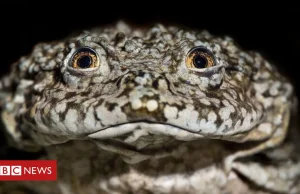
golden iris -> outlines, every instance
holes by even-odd
[[[81,48],[76,51],[72,58],[72,62],[71,64],[73,68],[87,69],[88,68],[94,68],[99,66],[99,61],[98,57],[96,53],[93,49],[86,47],[82,48]]]
[[[214,66],[215,64],[215,60],[213,55],[210,51],[203,47],[196,47],[192,49],[191,49],[187,56],[187,60],[186,61],[187,67],[192,68],[196,68],[201,69]]]

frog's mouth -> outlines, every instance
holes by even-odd
[[[118,154],[122,157],[125,162],[133,164],[152,158],[161,158],[175,154],[178,149],[182,146],[191,144],[198,145],[204,143],[208,147],[218,144],[227,145],[232,145],[231,150],[245,148],[253,146],[252,143],[243,142],[235,141],[233,137],[227,138],[224,136],[216,136],[212,134],[201,134],[189,131],[189,130],[168,124],[151,122],[139,121],[140,122],[129,123],[117,125],[88,134],[84,139],[91,140],[102,149],[111,152]],[[236,135],[240,137],[247,135],[247,133]]]
[[[200,134],[194,133],[178,127],[170,125],[158,123],[140,122],[133,123],[128,123],[110,127],[106,129],[91,133],[86,137],[96,143],[99,147],[105,150],[116,153],[121,155],[126,162],[131,163],[135,163],[151,158],[157,158],[164,157],[171,154],[176,148],[184,143],[199,139],[204,138],[204,136]]]
[[[203,135],[186,130],[177,126],[161,123],[140,121],[138,122],[121,124],[119,125],[113,126],[88,134],[88,138],[98,139],[117,138],[126,143],[131,144],[135,144],[141,137],[150,136],[154,136],[158,135],[161,136],[168,136],[178,140],[188,141],[196,139],[203,137]],[[145,146],[139,147],[141,148]]]
[[[126,162],[133,163],[139,162],[146,159],[156,157],[163,157],[170,154],[174,148],[183,143],[198,139],[203,138],[203,136],[199,134],[188,131],[175,126],[164,124],[159,123],[139,122],[133,123],[128,123],[115,126],[89,134],[87,137],[93,141],[101,148],[108,151],[117,153],[121,155]]]

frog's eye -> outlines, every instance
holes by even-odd
[[[74,68],[85,69],[90,68],[94,68],[99,66],[99,59],[95,51],[92,49],[88,47],[85,47],[78,49],[73,55],[71,62],[71,66]]]
[[[215,64],[215,60],[213,54],[207,49],[203,47],[196,47],[192,49],[191,49],[188,54],[187,56],[186,63],[188,68],[196,68],[201,69],[214,66]]]

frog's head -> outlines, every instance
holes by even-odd
[[[204,138],[229,140],[239,142],[245,141],[254,137],[267,138],[273,131],[273,122],[262,122],[268,117],[273,105],[274,98],[290,89],[273,67],[258,54],[243,51],[228,37],[223,38],[215,37],[204,31],[193,31],[159,25],[146,29],[133,29],[123,23],[117,25],[85,32],[78,36],[54,43],[38,44],[30,56],[24,57],[16,64],[11,78],[15,88],[5,111],[3,118],[10,112],[17,121],[14,125],[23,133],[27,133],[35,139],[38,144],[44,145],[55,144],[77,139],[89,139],[94,141],[103,148],[125,154],[141,154],[164,145]],[[264,126],[258,125],[261,121]]]

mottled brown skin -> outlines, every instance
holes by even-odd
[[[133,28],[120,21],[115,25],[85,31],[82,34],[51,43],[39,43],[29,56],[23,57],[13,65],[11,73],[2,79],[1,85],[0,102],[3,123],[6,127],[5,131],[17,148],[34,151],[44,148],[47,152],[46,158],[58,160],[59,178],[57,182],[42,182],[37,185],[30,182],[11,183],[0,186],[0,193],[11,192],[15,184],[20,184],[39,193],[77,194],[122,193],[226,193],[230,194],[245,193],[282,193],[295,194],[300,193],[299,179],[300,173],[299,130],[294,122],[296,99],[291,83],[271,64],[258,53],[241,49],[230,37],[216,37],[205,31],[197,31],[159,24],[147,29]],[[203,67],[195,62],[197,54],[208,62]],[[90,59],[91,65],[85,66]],[[83,60],[82,56],[91,56]],[[80,64],[80,59],[86,62]]]

